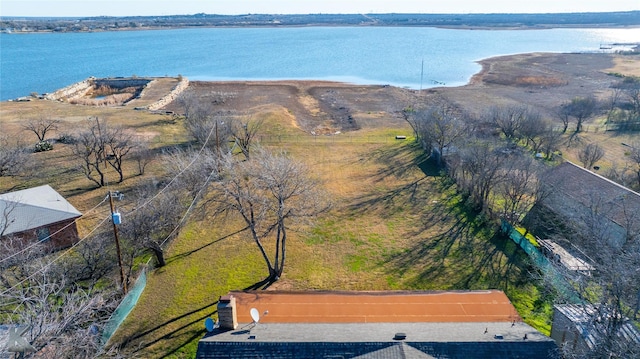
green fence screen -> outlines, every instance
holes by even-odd
[[[109,319],[103,330],[102,337],[102,344],[106,345],[112,336],[131,311],[135,306],[146,285],[147,279],[147,272],[145,267],[133,286],[129,288],[129,291],[120,304],[116,309]]]

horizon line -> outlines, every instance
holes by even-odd
[[[41,16],[19,15],[0,15],[0,19],[11,18],[34,18],[47,19],[64,18],[68,19],[73,18],[113,18],[136,17],[166,17],[189,16],[226,16],[230,17],[259,15],[264,16],[316,16],[329,15],[333,16],[338,15],[436,15],[440,16],[447,15],[461,16],[478,15],[557,15],[580,14],[602,14],[629,13],[640,12],[640,8],[636,10],[600,11],[545,12],[490,12],[482,13],[478,12],[460,13],[433,13],[411,12],[364,12],[326,13],[322,12],[316,13],[245,13],[231,14],[213,13],[197,12],[199,13],[160,15],[99,15]]]

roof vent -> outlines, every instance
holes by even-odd
[[[399,333],[401,332],[397,333],[396,333],[393,339],[396,340],[402,340],[406,339],[406,334],[404,333]]]
[[[494,337],[494,339],[500,340],[504,339],[504,338],[502,334],[495,334]]]

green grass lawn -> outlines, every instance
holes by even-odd
[[[526,321],[548,334],[550,309],[541,291],[530,282],[528,257],[507,238],[496,232],[497,227],[472,213],[454,187],[434,166],[411,141],[395,141],[391,129],[367,129],[345,136],[309,137],[281,124],[278,131],[289,131],[296,140],[268,145],[285,149],[293,156],[308,164],[313,175],[321,179],[334,204],[333,209],[311,225],[295,226],[289,231],[288,258],[283,277],[271,288],[289,290],[436,290],[503,289]],[[267,272],[257,248],[246,233],[236,233],[244,225],[232,218],[225,219],[198,218],[188,225],[167,251],[168,265],[150,272],[147,286],[138,304],[113,338],[112,343],[122,343],[127,354],[148,358],[193,358],[200,338],[206,333],[203,324],[206,317],[216,317],[216,300],[228,291],[246,288],[264,278]]]

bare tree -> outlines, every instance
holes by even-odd
[[[631,119],[637,119],[640,114],[640,79],[633,77],[625,77],[622,81],[615,85],[615,88],[620,89],[625,96],[631,106],[631,109],[629,117]]]
[[[502,148],[496,143],[483,139],[466,139],[465,146],[460,149],[456,155],[457,159],[448,169],[453,176],[460,189],[466,192],[470,197],[472,203],[480,210],[484,212],[490,212],[492,207],[492,199],[491,194],[497,187],[504,177],[503,165],[509,160],[511,150]]]
[[[39,142],[42,142],[46,140],[46,136],[48,132],[57,130],[61,120],[44,117],[39,117],[41,118],[27,120],[22,126],[24,130],[30,131],[34,133],[37,137]]]
[[[578,157],[584,167],[589,169],[593,167],[595,163],[601,159],[604,155],[604,150],[597,144],[593,143],[589,143],[578,153]]]
[[[270,283],[279,279],[283,272],[286,260],[287,230],[292,222],[312,218],[328,208],[326,199],[319,190],[317,182],[307,177],[308,171],[303,165],[292,160],[282,153],[274,154],[261,150],[248,161],[233,161],[229,156],[225,166],[225,173],[218,182],[214,183],[215,192],[209,199],[210,203],[215,205],[217,214],[236,213],[242,218],[252,238],[261,252],[269,273],[264,283]],[[264,243],[271,237],[273,241],[274,252],[270,257]]]
[[[136,162],[138,170],[138,175],[144,175],[147,166],[154,160],[153,151],[149,147],[149,143],[143,140],[138,140],[135,146],[132,148],[130,158]]]
[[[117,171],[119,177],[118,181],[122,182],[124,179],[123,160],[136,145],[131,133],[119,127],[111,127],[107,128],[106,123],[97,119],[90,119],[86,127],[78,135],[73,148],[73,153],[80,161],[79,167],[85,176],[99,187],[104,186],[107,180],[105,176],[107,164]]]
[[[528,111],[528,114],[523,119],[519,129],[519,136],[523,137],[526,141],[526,145],[531,147],[534,152],[537,153],[541,151],[544,140],[543,140],[547,133],[553,131],[553,127],[550,121],[542,117],[539,113]]]
[[[569,124],[570,124],[571,116],[571,109],[570,104],[565,102],[558,107],[555,112],[556,117],[561,121],[563,125],[563,129],[562,132],[563,134],[567,132]]]
[[[442,165],[443,158],[446,149],[453,145],[457,140],[467,134],[469,127],[465,121],[460,117],[464,116],[454,108],[444,105],[416,111],[414,115],[416,128],[420,131],[420,136],[428,147],[435,149],[437,158],[438,165]]]
[[[630,145],[631,150],[630,153],[630,157],[632,161],[634,167],[634,171],[636,175],[637,181],[637,187],[640,188],[640,141],[637,141]]]
[[[201,148],[198,152],[191,149],[185,149],[175,148],[163,154],[163,163],[168,172],[169,176],[176,179],[172,187],[175,190],[181,190],[186,191],[191,199],[195,199],[199,194],[203,196],[207,191],[209,183],[219,177],[222,163],[227,156],[225,154],[221,160],[210,148]]]
[[[28,353],[26,357],[43,358],[94,358],[102,351],[100,334],[104,325],[117,305],[118,296],[104,285],[96,286],[94,281],[84,281],[72,282],[66,271],[69,267],[63,263],[57,263],[50,258],[42,257],[42,252],[39,246],[24,250],[24,246],[11,247],[4,244],[0,250],[3,254],[2,258],[10,258],[0,262],[0,321],[9,325],[27,325],[29,329],[24,336],[35,349],[36,353]]]
[[[231,122],[230,128],[231,134],[235,142],[247,160],[250,160],[250,148],[254,141],[264,122],[262,119],[254,120],[250,119],[245,122],[238,120]]]
[[[616,113],[616,109],[619,103],[621,95],[621,89],[614,86],[611,87],[613,87],[611,95],[607,100],[606,105],[605,103],[607,110],[607,123],[613,122],[614,118],[614,114]]]
[[[15,212],[16,208],[20,203],[17,201],[4,201],[0,203],[0,239],[4,236],[6,231],[15,220],[13,213]]]
[[[634,170],[635,165],[628,162],[621,165],[614,163],[609,167],[607,169],[605,173],[605,177],[628,188],[636,189],[639,183],[638,182],[637,175]]]
[[[199,107],[199,101],[197,97],[195,92],[189,89],[185,90],[177,97],[176,102],[178,105],[182,107],[185,118],[191,117],[196,110],[197,107]]]
[[[7,176],[14,176],[20,174],[24,169],[28,168],[32,161],[31,158],[29,149],[17,143],[11,143],[7,134],[0,134],[0,177]]]
[[[546,158],[550,159],[553,152],[557,150],[560,145],[562,141],[563,133],[555,130],[551,128],[548,131],[544,132],[540,140],[541,140],[540,148],[545,154]]]
[[[420,128],[420,122],[418,122],[418,118],[416,115],[416,110],[412,107],[406,107],[400,112],[403,118],[411,127],[413,131],[416,142],[421,143],[421,137],[420,137],[423,132]]]
[[[133,134],[121,127],[110,127],[105,129],[103,146],[105,147],[106,155],[106,159],[110,166],[117,171],[119,177],[118,182],[122,182],[124,179],[123,160],[138,144],[134,139]]]
[[[232,138],[232,127],[233,117],[226,113],[216,111],[212,103],[206,103],[197,98],[191,91],[180,97],[179,102],[184,107],[185,119],[185,127],[188,133],[200,144],[215,149],[218,154],[230,151],[229,143]]]
[[[87,290],[92,291],[104,278],[108,278],[117,265],[113,234],[110,230],[98,232],[75,247],[73,255],[69,255],[65,261],[60,264],[60,267],[64,269],[65,279],[71,283],[84,283]]]
[[[523,216],[536,201],[539,194],[540,195],[538,177],[542,174],[542,169],[535,160],[528,156],[515,155],[503,166],[504,178],[498,185],[495,190],[496,194],[500,197],[502,206],[502,217],[513,225],[519,223]]]
[[[120,233],[125,245],[126,280],[128,281],[132,274],[134,260],[145,251],[150,251],[155,256],[157,266],[161,267],[166,264],[163,245],[177,235],[185,209],[181,206],[181,202],[175,191],[165,191],[154,196],[150,186],[142,186],[138,191],[135,209],[125,215],[126,220],[120,225]]]
[[[73,154],[81,161],[79,168],[86,177],[100,187],[105,186],[105,175],[106,165],[105,158],[106,156],[104,139],[97,125],[90,124],[87,128],[78,134],[73,149]]]
[[[574,98],[569,102],[564,104],[565,109],[569,116],[576,118],[576,133],[581,132],[584,121],[590,118],[595,114],[597,107],[597,103],[595,98],[590,96],[585,98],[579,97]]]
[[[526,106],[513,106],[497,107],[495,106],[490,109],[486,115],[488,122],[493,124],[506,138],[509,141],[517,140],[521,133],[521,127],[529,115],[529,111]]]

